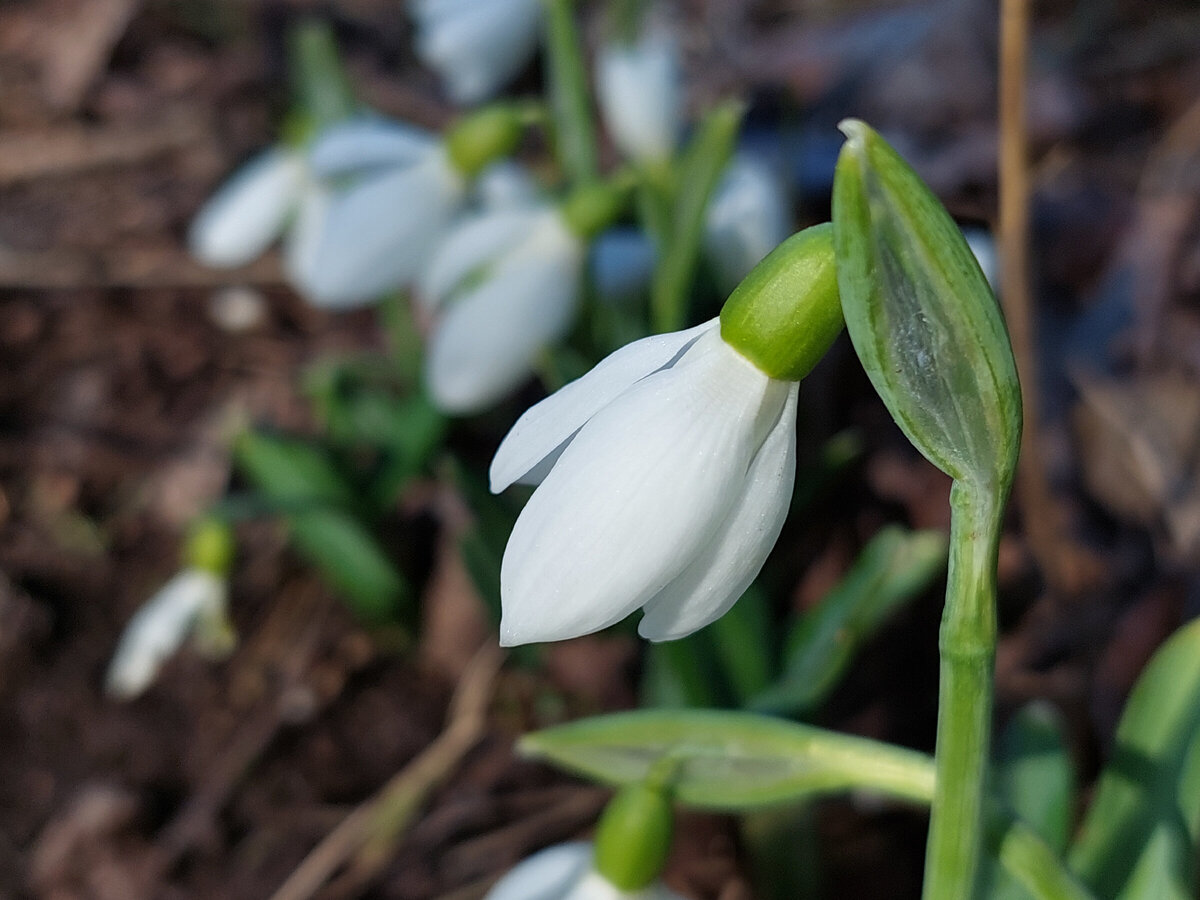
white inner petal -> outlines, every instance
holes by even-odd
[[[570,889],[584,876],[590,867],[593,852],[591,843],[581,842],[570,842],[549,847],[534,854],[521,862],[500,879],[485,896],[484,900],[562,900]]]
[[[795,476],[795,422],[799,382],[774,382],[773,392],[786,391],[787,398],[778,420],[752,462],[739,496],[724,522],[687,568],[645,605],[645,615],[639,626],[639,633],[648,640],[659,641],[681,638],[716,620],[731,608],[753,581],[777,540],[789,508]]]
[[[423,308],[430,310],[436,309],[474,271],[512,249],[530,235],[539,217],[546,214],[546,210],[533,208],[503,209],[477,215],[465,220],[452,229],[440,245],[420,280],[417,297]]]
[[[590,419],[573,440],[520,515],[505,551],[501,577],[503,608],[500,640],[505,644],[564,639],[595,631],[617,622],[664,589],[708,544],[737,500],[748,469],[786,400],[786,391],[726,345],[716,330],[707,331],[675,366],[646,377]]]
[[[362,118],[332,126],[321,133],[310,147],[308,155],[309,163],[318,177],[334,177],[367,169],[388,166],[406,166],[418,163],[436,150],[439,141],[432,133],[405,123],[393,122],[378,118]]]
[[[501,443],[490,467],[491,492],[497,493],[516,483],[538,483],[545,474],[532,481],[529,473],[542,470],[541,462],[558,451],[593,416],[636,382],[666,365],[684,349],[718,324],[717,318],[685,331],[652,336],[631,343],[609,355],[589,372],[532,407],[521,416]]]

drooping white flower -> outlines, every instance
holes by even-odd
[[[416,49],[419,57],[439,74],[444,81],[449,95],[457,104],[473,104],[491,97],[517,75],[530,59],[537,46],[543,13],[541,0],[412,0],[410,10],[417,26]]]
[[[485,896],[484,900],[684,900],[657,881],[639,890],[623,891],[607,880],[593,868],[593,848],[589,842],[570,842],[549,847],[525,859],[499,880]]]
[[[704,245],[707,257],[712,264],[718,286],[724,293],[732,290],[752,268],[791,233],[791,211],[786,187],[773,170],[761,159],[745,153],[737,153],[731,160],[714,190],[705,215]]]
[[[661,162],[673,155],[680,135],[683,119],[683,87],[677,40],[665,27],[649,28],[632,43],[609,43],[598,51],[596,87],[600,110],[607,129],[617,147],[627,158],[640,162]]]
[[[106,676],[105,692],[119,699],[131,699],[141,694],[154,680],[160,668],[190,637],[199,652],[217,659],[232,650],[234,635],[228,620],[226,578],[201,568],[188,568],[177,574],[141,607],[126,626]]]
[[[645,294],[651,285],[657,255],[654,244],[644,232],[633,228],[620,227],[610,229],[600,234],[592,244],[589,269],[591,283],[598,299],[609,304],[623,304]]]
[[[467,187],[466,177],[454,167],[441,140],[415,127],[374,119],[365,119],[332,127],[314,142],[308,157],[315,174],[325,182],[351,181],[347,187],[326,193],[303,226],[298,251],[287,256],[289,274],[303,293],[315,304],[330,308],[348,308],[376,301],[385,293],[412,283],[463,205]]]
[[[203,264],[217,268],[234,268],[250,263],[280,237],[299,211],[318,189],[310,174],[302,151],[278,145],[258,155],[236,172],[203,206],[193,221],[188,234],[188,245],[190,253]]]
[[[458,414],[478,411],[506,395],[529,376],[538,353],[568,332],[579,302],[581,270],[585,255],[585,244],[567,225],[559,209],[542,205],[505,208],[485,212],[463,222],[444,239],[419,284],[418,298],[435,319],[426,357],[426,384],[435,403],[445,411]]]
[[[491,465],[491,488],[496,493],[516,482],[539,484],[515,525],[502,560],[502,645],[563,639],[597,631],[644,607],[639,633],[655,642],[684,636],[724,615],[756,576],[780,532],[788,507],[795,470],[795,423],[798,383],[769,377],[725,342],[716,319],[690,330],[647,338],[622,348],[585,375],[527,411],[503,441]]]

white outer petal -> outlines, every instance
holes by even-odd
[[[501,160],[485,168],[476,178],[473,187],[474,200],[485,210],[526,207],[543,205],[544,193],[537,181],[526,167],[511,160]]]
[[[297,204],[306,176],[306,166],[301,153],[273,147],[252,159],[227,180],[199,211],[189,230],[188,245],[192,255],[207,266],[230,268],[247,264],[267,249],[282,232]]]
[[[502,620],[500,629],[502,645],[565,639],[596,631],[615,623],[659,593],[698,557],[734,506],[751,463],[785,403],[788,384],[770,379],[724,343],[717,330],[710,330],[689,349],[677,365],[643,379],[591,418],[573,439],[521,513],[506,547],[501,569]]]
[[[626,157],[639,161],[659,161],[669,158],[674,152],[680,133],[683,110],[683,90],[677,43],[670,33],[661,29],[648,32],[632,45],[611,44],[601,48],[598,54],[596,88],[601,111],[607,128],[616,146]]]
[[[227,588],[225,580],[211,573],[195,569],[187,569],[176,575],[143,605],[130,620],[121,638],[106,676],[106,692],[120,699],[130,699],[142,693],[153,681],[162,664],[177,651],[187,637],[198,616],[218,613],[226,604]]]
[[[456,103],[471,104],[487,98],[515,76],[532,55],[538,41],[542,12],[540,0],[471,0],[471,2],[437,2],[416,4],[412,10],[418,24],[416,50],[421,59],[445,79],[450,96]]]
[[[572,842],[552,846],[542,850],[522,861],[499,880],[485,896],[483,900],[563,900],[567,893],[589,870],[593,855],[592,844],[584,842]]]
[[[708,546],[700,552],[690,566],[645,605],[645,615],[639,626],[639,634],[652,641],[672,640],[686,636],[724,615],[742,595],[757,575],[779,536],[789,508],[795,476],[796,408],[799,383],[793,382],[779,420],[768,435],[749,470],[739,498]]]
[[[583,249],[578,240],[563,228],[556,213],[551,213],[517,250],[495,264],[483,283],[454,300],[441,320],[436,323],[426,358],[426,382],[433,400],[443,411],[458,414],[477,412],[503,397],[530,375],[537,354],[548,344],[564,336],[574,318],[579,298]]]
[[[364,179],[333,199],[326,216],[324,234],[301,287],[313,302],[326,307],[347,308],[373,302],[389,291],[401,288],[412,282],[434,250],[460,206],[466,189],[462,179],[440,152],[416,166]]]
[[[332,177],[365,169],[386,166],[405,166],[417,164],[436,150],[439,140],[430,132],[412,125],[378,118],[362,118],[334,125],[321,132],[313,142],[308,151],[309,164],[319,177]]]
[[[333,196],[331,190],[310,177],[301,198],[296,216],[284,242],[283,253],[284,269],[292,283],[303,293],[303,288],[312,277],[322,241],[325,237],[325,226]]]
[[[638,381],[670,363],[686,347],[719,323],[716,318],[685,331],[652,336],[633,342],[612,353],[586,374],[530,408],[520,417],[503,440],[490,466],[490,488],[496,494],[517,482],[527,483],[524,477],[571,438],[590,418]]]
[[[419,281],[417,299],[423,308],[432,310],[440,306],[465,278],[481,266],[485,265],[516,246],[529,235],[539,217],[545,215],[545,210],[523,208],[519,209],[503,209],[477,215],[462,221],[451,230],[440,244]]]
[[[723,291],[731,291],[753,267],[792,232],[790,204],[785,186],[767,164],[748,155],[738,154],[728,166],[716,188],[705,217],[704,243],[706,254],[713,264],[719,285]]]

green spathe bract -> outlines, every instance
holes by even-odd
[[[957,480],[1007,486],[1015,464],[1021,429],[1020,391],[1009,340],[998,305],[958,226],[913,170],[875,131],[855,119],[840,125],[848,138],[838,161],[834,189],[834,240],[837,252],[837,275],[848,332],[869,378],[906,436],[930,461]]]
[[[825,353],[844,325],[834,261],[833,226],[824,224],[806,229],[788,238],[757,265],[731,294],[720,313],[722,338],[768,376],[783,380],[798,381],[808,374]]]

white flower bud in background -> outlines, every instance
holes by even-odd
[[[753,267],[792,232],[791,206],[785,184],[765,161],[749,154],[738,152],[730,162],[713,192],[705,217],[704,248],[719,289],[723,294],[731,291]]]
[[[295,253],[288,255],[288,272],[300,291],[317,306],[345,309],[377,301],[382,295],[412,282],[465,202],[467,179],[453,167],[443,143],[433,135],[411,126],[371,118],[336,125],[317,138],[308,154],[313,170],[325,181],[352,179],[349,186],[325,197],[323,215],[315,215]]]
[[[217,268],[235,268],[252,262],[282,235],[310,194],[317,190],[302,151],[281,146],[269,149],[248,162],[220,187],[201,209],[192,223],[188,236],[188,249],[200,263]]]
[[[509,83],[530,60],[538,44],[543,14],[541,0],[411,0],[409,8],[416,25],[416,51],[423,62],[435,70],[443,80],[448,94],[455,103],[470,105],[488,99]]]
[[[188,568],[176,575],[137,611],[125,629],[107,673],[105,688],[109,695],[122,700],[132,699],[145,691],[154,681],[162,665],[175,654],[189,637],[193,637],[198,651],[214,658],[224,657],[232,649],[234,638],[227,611],[227,583],[224,577],[199,568]]]
[[[606,303],[617,305],[630,302],[644,295],[649,290],[656,260],[656,252],[653,242],[641,230],[619,227],[602,232],[592,244],[589,270],[593,288],[598,299]]]
[[[682,130],[684,94],[678,44],[674,34],[665,27],[653,26],[631,43],[612,42],[601,47],[597,56],[596,91],[603,120],[613,142],[625,157],[641,163],[661,163],[673,155]]]
[[[538,353],[568,332],[579,304],[581,271],[586,251],[584,241],[569,229],[559,209],[543,206],[496,209],[465,220],[441,244],[419,285],[418,300],[435,319],[426,357],[426,383],[434,402],[446,412],[458,414],[477,412],[505,396],[530,375]]]
[[[993,292],[997,291],[998,285],[999,260],[995,241],[990,232],[983,228],[967,226],[961,229],[967,244],[979,264],[981,269]]]
[[[593,869],[593,848],[589,842],[572,842],[551,846],[525,859],[499,880],[485,896],[484,900],[685,900],[681,896],[671,891],[657,881],[638,890],[622,891]]]

